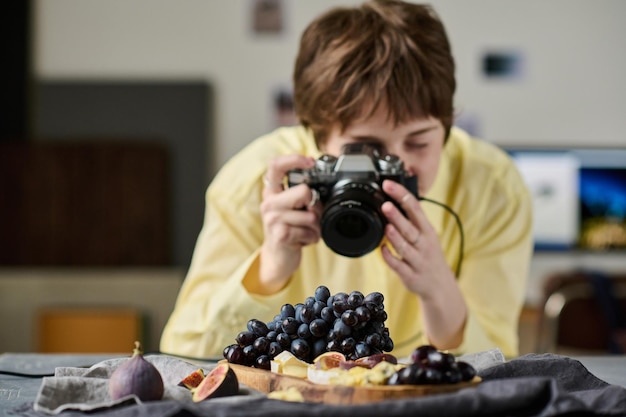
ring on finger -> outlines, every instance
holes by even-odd
[[[263,176],[262,180],[265,187],[271,189],[282,190],[284,189],[284,185],[282,181],[280,182],[270,182],[267,176]]]
[[[407,202],[411,198],[411,194],[410,193],[406,193],[408,194],[405,194],[402,198],[400,202],[403,204]]]
[[[316,204],[320,197],[319,193],[315,188],[311,188],[311,199],[309,203],[308,202],[308,207],[312,207]]]

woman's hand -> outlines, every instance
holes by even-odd
[[[261,249],[259,282],[260,286],[260,293],[271,294],[283,288],[299,265],[301,260],[301,251],[304,246],[318,242],[320,238],[320,231],[319,222],[321,209],[314,191],[304,184],[285,189],[283,183],[284,178],[288,171],[295,169],[309,169],[313,167],[315,162],[313,158],[297,155],[275,157],[270,163],[264,178],[263,200],[261,204],[261,213],[265,238]]]
[[[449,349],[457,347],[462,342],[462,332],[467,313],[465,302],[454,275],[447,263],[437,233],[428,220],[421,207],[420,201],[403,186],[395,182],[388,180],[383,183],[383,190],[388,196],[397,201],[404,211],[406,216],[391,202],[385,202],[381,208],[388,221],[385,234],[398,255],[394,256],[388,247],[383,246],[382,253],[386,262],[399,276],[406,288],[420,297],[423,307],[426,331],[431,342],[441,349]]]

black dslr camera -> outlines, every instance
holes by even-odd
[[[394,180],[404,186],[417,197],[417,177],[408,175],[401,160],[397,156],[389,154],[381,154],[377,148],[367,143],[349,143],[342,148],[342,154],[337,158],[330,155],[322,155],[316,162],[315,167],[309,170],[293,170],[288,172],[287,177],[289,187],[304,183],[319,192],[320,200],[324,205],[321,221],[321,235],[327,246],[337,253],[349,257],[359,257],[371,252],[379,245],[384,235],[385,218],[381,211],[381,205],[386,201],[393,201],[382,190],[382,182],[386,179]]]

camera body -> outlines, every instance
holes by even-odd
[[[382,190],[382,183],[386,178],[395,181],[404,186],[417,197],[417,177],[408,175],[401,160],[395,155],[380,152],[378,148],[369,143],[350,143],[343,146],[340,156],[322,155],[311,170],[292,170],[287,173],[287,181],[289,187],[304,183],[313,189],[317,190],[324,207],[321,219],[321,236],[327,246],[337,253],[349,257],[360,257],[374,250],[380,243],[384,235],[385,217],[381,211],[381,205],[386,201],[397,203],[388,197]]]

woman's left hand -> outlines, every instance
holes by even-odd
[[[383,247],[383,256],[387,263],[400,277],[407,289],[423,298],[429,298],[436,292],[441,290],[440,283],[441,277],[454,276],[446,261],[437,233],[428,220],[421,207],[420,201],[402,185],[392,181],[384,181],[383,189],[387,195],[397,201],[404,211],[406,216],[391,202],[383,203],[382,210],[388,221],[385,232],[386,237],[393,246],[398,256],[394,256],[388,247]]]
[[[382,206],[382,211],[388,221],[384,234],[393,246],[397,255],[396,257],[387,246],[382,246],[382,254],[387,264],[396,272],[406,288],[420,298],[422,304],[423,320],[428,340],[440,349],[452,349],[458,347],[463,339],[463,331],[467,314],[467,307],[454,274],[448,265],[437,234],[425,215],[417,198],[399,183],[387,180],[383,184],[383,191],[401,206],[406,216],[391,202],[385,202]]]

